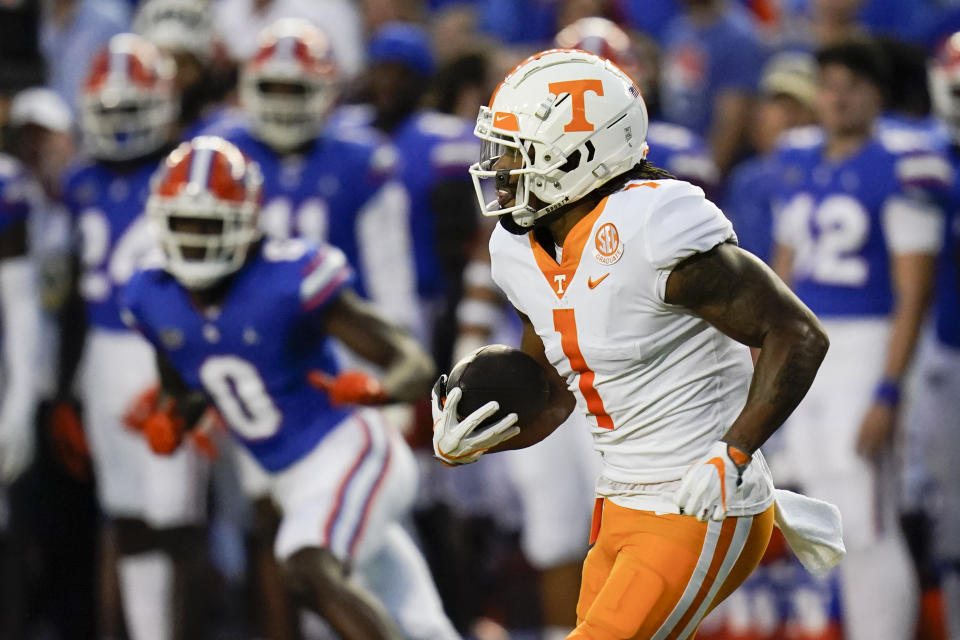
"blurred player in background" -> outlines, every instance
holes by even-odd
[[[754,123],[750,132],[752,144],[757,154],[734,167],[726,183],[724,194],[724,210],[736,229],[740,246],[769,263],[773,248],[773,222],[771,211],[773,194],[781,178],[773,156],[781,138],[793,129],[811,125],[816,121],[813,109],[816,90],[816,64],[812,55],[796,52],[785,52],[772,57],[764,68],[760,83],[760,97],[754,109]]]
[[[4,613],[0,627],[1,637],[26,638],[39,620],[47,620],[60,637],[94,640],[96,603],[96,564],[99,524],[87,450],[57,445],[82,440],[82,429],[75,422],[73,434],[37,431],[35,460],[22,479],[11,488],[6,551],[2,573]],[[58,202],[61,173],[74,156],[73,117],[67,104],[51,88],[33,87],[17,93],[10,104],[8,149],[19,159],[35,185],[25,190],[30,204],[27,229],[29,258],[37,280],[35,286],[41,313],[28,326],[17,330],[15,339],[26,344],[3,349],[8,358],[24,351],[33,340],[37,340],[36,359],[29,364],[41,402],[36,408],[38,426],[49,426],[49,413],[57,382],[58,324],[61,317],[71,317],[64,308],[70,287],[70,220]],[[29,312],[28,300],[17,301],[17,316]],[[4,369],[15,377],[18,364],[8,359]],[[11,194],[12,200],[1,199],[10,207],[18,200]],[[2,323],[9,330],[13,321]]]
[[[264,204],[259,220],[264,233],[273,238],[297,237],[327,242],[340,249],[357,269],[356,291],[376,304],[379,310],[404,326],[417,327],[419,320],[415,299],[408,215],[410,198],[396,179],[396,152],[371,133],[355,130],[343,135],[321,131],[337,96],[339,75],[327,35],[304,20],[284,18],[261,33],[260,47],[242,70],[239,93],[245,121],[236,126],[212,125],[207,131],[230,140],[260,165],[264,178]]]
[[[946,161],[925,146],[925,137],[876,127],[888,81],[888,69],[880,50],[870,42],[840,44],[820,51],[817,105],[822,127],[796,137],[777,155],[778,177],[775,268],[824,323],[833,345],[817,379],[785,430],[786,450],[781,469],[809,495],[837,503],[843,516],[848,555],[841,567],[845,634],[848,639],[902,640],[913,636],[916,621],[917,585],[897,518],[897,481],[892,453],[903,376],[910,361],[932,289],[935,258],[942,242],[942,215],[932,194],[944,190],[950,174]]]
[[[758,448],[800,401],[826,351],[827,340],[815,317],[756,259],[736,247],[732,226],[698,188],[676,179],[645,161],[647,113],[636,84],[613,64],[592,54],[571,50],[551,50],[531,57],[507,76],[478,116],[476,134],[485,142],[480,162],[470,167],[485,214],[500,218],[490,242],[493,278],[522,315],[522,348],[542,364],[551,386],[549,407],[536,422],[517,429],[515,413],[490,426],[480,424],[499,407],[494,401],[460,420],[457,415],[458,388],[436,399],[434,444],[437,457],[448,464],[471,463],[485,452],[530,446],[555,430],[575,407],[585,415],[603,460],[592,538],[596,542],[585,560],[574,639],[691,637],[704,614],[733,591],[755,567],[767,544],[773,524],[774,486]],[[479,179],[494,178],[498,199],[486,205]],[[748,350],[725,333],[761,350],[755,371]]]
[[[181,138],[188,139],[221,115],[220,104],[228,88],[235,69],[227,63],[223,47],[213,25],[214,12],[210,0],[145,0],[138,8],[134,21],[134,31],[151,42],[176,62],[175,86],[180,97],[180,106],[177,119]]]
[[[427,317],[425,331],[437,362],[442,366],[449,365],[455,330],[455,309],[461,295],[462,274],[477,227],[475,200],[467,171],[480,149],[467,121],[455,116],[424,108],[423,102],[434,73],[434,61],[429,36],[423,28],[413,23],[391,22],[380,27],[372,36],[368,46],[369,69],[365,82],[370,104],[346,106],[337,112],[334,125],[338,130],[373,129],[386,137],[396,149],[400,159],[398,176],[410,196],[410,225],[418,295]]]
[[[950,157],[954,172],[953,193],[946,210],[945,239],[937,268],[934,323],[918,356],[916,379],[904,420],[920,433],[925,445],[924,450],[935,483],[931,511],[934,525],[932,553],[940,568],[949,639],[960,638],[960,468],[957,464],[958,423],[957,417],[960,413],[960,264],[960,191],[956,178],[960,170],[960,33],[955,33],[943,43],[930,63],[930,90],[935,113],[949,132]]]
[[[324,30],[329,36],[339,66],[345,77],[352,77],[361,70],[363,63],[363,35],[359,4],[350,0],[214,0],[213,5],[215,16],[215,23],[223,38],[229,54],[234,61],[244,62],[253,57],[259,46],[258,36],[271,25],[282,19],[293,18],[304,20]],[[392,4],[397,0],[387,0]]]
[[[667,121],[684,125],[707,139],[714,159],[721,172],[725,175],[741,154],[750,124],[750,111],[765,53],[758,29],[741,3],[724,0],[681,0],[682,13],[671,21],[663,36],[663,62],[661,66],[660,83],[663,116]]]
[[[30,218],[37,214],[33,211],[38,205],[39,187],[16,159],[6,154],[0,154],[0,312],[2,318],[3,387],[0,405],[0,483],[8,485],[18,478],[29,465],[33,457],[34,439],[33,419],[38,399],[37,365],[40,359],[41,334],[37,275],[28,248]]]
[[[327,242],[343,251],[356,270],[355,290],[393,320],[409,328],[420,326],[415,294],[414,266],[410,248],[407,193],[396,179],[396,152],[378,136],[369,131],[331,132],[326,122],[338,95],[340,75],[330,42],[324,33],[305,20],[289,18],[277,21],[262,32],[256,52],[242,67],[239,90],[242,118],[227,116],[206,129],[229,140],[259,164],[263,177],[263,205],[257,221],[270,238],[283,239],[294,237]],[[269,547],[277,523],[268,502],[267,478],[239,447],[236,451],[243,491],[255,502],[255,540],[261,584],[265,603],[275,603],[283,594],[276,593],[275,567]],[[266,624],[278,634],[287,616],[268,604],[264,611]],[[348,349],[342,355],[353,357]]]
[[[119,34],[93,59],[79,104],[83,142],[91,159],[72,168],[65,177],[62,196],[78,235],[79,272],[76,284],[84,301],[86,334],[81,343],[74,335],[61,346],[66,355],[81,356],[76,383],[83,406],[83,422],[90,445],[101,508],[113,524],[119,558],[117,564],[123,609],[132,639],[172,639],[191,632],[181,627],[189,619],[179,608],[198,601],[180,596],[178,587],[186,583],[202,561],[206,482],[205,463],[188,447],[167,458],[154,455],[143,440],[123,425],[123,415],[136,396],[157,381],[151,345],[122,323],[116,301],[117,289],[127,281],[138,265],[155,247],[143,213],[150,177],[174,139],[178,102],[173,79],[173,63],[148,41],[133,34]],[[70,380],[75,363],[65,363],[62,378]],[[68,397],[72,389],[65,381],[61,396]]]
[[[315,246],[300,240],[261,240],[257,225],[262,185],[258,167],[224,139],[203,135],[171,152],[155,182],[147,210],[166,256],[163,268],[145,270],[130,280],[123,293],[125,316],[156,347],[163,387],[152,414],[145,416],[141,426],[156,451],[171,454],[211,400],[236,438],[267,476],[270,495],[283,513],[274,551],[282,566],[287,587],[306,605],[319,612],[345,640],[417,639],[440,640],[458,637],[443,612],[423,559],[398,521],[410,507],[416,489],[415,467],[407,446],[375,410],[356,411],[343,405],[409,401],[423,393],[433,369],[429,358],[409,335],[380,317],[348,287],[352,274],[343,253],[330,245]],[[382,380],[357,371],[340,371],[328,337],[336,337],[351,350],[384,368]]]

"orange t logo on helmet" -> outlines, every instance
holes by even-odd
[[[599,96],[603,96],[603,86],[600,79],[584,79],[556,82],[548,84],[548,90],[556,95],[569,92],[572,100],[572,109],[573,117],[564,127],[564,132],[586,132],[595,130],[595,125],[587,120],[585,114],[585,103],[584,96],[587,91],[592,91]]]

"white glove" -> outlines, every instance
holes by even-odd
[[[734,446],[722,441],[715,442],[706,454],[686,470],[675,496],[675,500],[682,514],[691,515],[704,522],[709,518],[719,522],[726,517],[728,506],[732,501],[742,481],[742,475],[751,460],[750,456]]]
[[[499,404],[495,401],[490,401],[472,413],[461,421],[457,420],[457,405],[462,395],[462,390],[456,386],[443,399],[447,377],[443,374],[432,389],[432,409],[434,422],[433,443],[435,457],[447,465],[460,465],[474,462],[487,450],[515,436],[521,431],[515,424],[519,418],[516,413],[510,413],[492,426],[481,428],[478,433],[474,433],[480,424],[499,410]]]

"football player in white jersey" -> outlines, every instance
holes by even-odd
[[[500,407],[493,401],[460,420],[456,410],[462,392],[457,387],[444,393],[445,377],[436,384],[434,450],[440,461],[454,465],[472,462],[486,452],[525,447],[546,437],[576,408],[585,415],[604,463],[591,537],[595,542],[584,564],[576,627],[569,639],[692,638],[702,617],[740,584],[759,562],[773,527],[774,488],[759,447],[776,430],[806,393],[829,343],[815,316],[759,261],[737,247],[732,225],[700,190],[645,162],[647,113],[635,83],[610,61],[579,50],[549,50],[533,56],[509,73],[479,114],[475,132],[484,142],[480,162],[471,167],[484,213],[500,219],[490,241],[493,278],[522,316],[522,348],[541,363],[552,385],[548,409],[521,431],[514,413],[483,429],[476,428]],[[479,180],[494,177],[498,200],[484,204]],[[754,370],[748,346],[760,349]]]
[[[581,565],[588,546],[582,532],[591,519],[593,486],[600,473],[600,458],[590,447],[590,436],[581,416],[572,415],[548,440],[506,456],[505,463],[523,507],[521,544],[526,558],[540,573],[540,593],[544,627],[542,633],[544,640],[563,639],[576,623],[574,608],[578,597]],[[655,94],[656,65],[650,63],[653,46],[626,32],[609,19],[588,16],[570,24],[555,36],[554,46],[591,52],[611,60],[636,81],[649,107],[650,96]],[[458,360],[476,348],[492,341],[513,344],[517,338],[511,335],[504,340],[495,338],[494,331],[499,322],[503,297],[491,278],[487,245],[477,246],[473,260],[465,272],[465,295],[458,309],[459,334],[453,359]],[[659,122],[652,114],[646,138],[650,151],[647,159],[678,177],[702,188],[708,193],[717,191],[717,170],[703,141],[693,132],[677,125]],[[640,49],[649,55],[641,57]]]

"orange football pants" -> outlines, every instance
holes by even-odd
[[[721,522],[700,522],[690,516],[664,515],[621,507],[608,500],[598,500],[592,536],[597,540],[584,561],[580,594],[577,608],[578,624],[567,640],[683,640],[693,637],[702,618],[741,584],[758,565],[771,536],[774,516],[773,505],[761,514],[745,517],[729,517]]]

